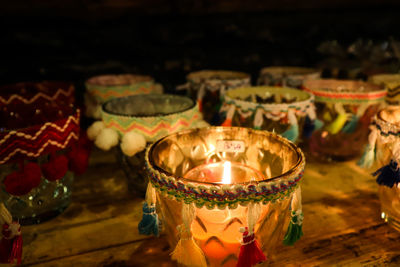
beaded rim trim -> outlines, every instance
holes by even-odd
[[[381,119],[378,115],[380,114],[378,113],[379,114],[375,115],[371,123],[372,126],[376,127],[381,137],[396,136],[394,137],[400,136],[400,126],[386,121],[386,120]]]
[[[202,71],[194,72],[187,74],[187,80],[189,84],[189,87],[193,87],[193,89],[198,90],[203,84],[207,90],[212,91],[216,91],[220,89],[224,86],[228,89],[240,87],[245,86],[250,86],[250,75],[246,73],[242,72],[227,71],[207,70]],[[231,74],[230,78],[212,78],[214,77],[209,78],[208,75],[204,75],[204,73],[214,73],[215,75],[222,74]]]
[[[310,108],[314,108],[314,96],[308,92],[300,91],[296,89],[285,88],[279,87],[260,86],[260,87],[243,88],[233,89],[226,93],[223,100],[226,104],[233,105],[237,108],[241,109],[242,112],[255,111],[259,108],[261,108],[266,112],[286,112],[290,109],[293,109],[305,115],[306,111]],[[234,92],[243,91],[247,89],[252,89],[254,92],[257,89],[264,92],[270,92],[274,95],[274,91],[278,92],[283,90],[289,92],[298,93],[308,95],[308,99],[291,103],[281,103],[277,104],[273,103],[262,104],[243,100],[230,97],[229,95]],[[245,92],[251,95],[249,91]]]
[[[284,199],[290,196],[299,185],[299,183],[303,177],[305,162],[304,154],[298,149],[300,156],[299,163],[294,167],[294,171],[289,174],[283,174],[280,176],[262,181],[245,183],[233,185],[229,184],[222,185],[220,184],[210,184],[193,181],[193,183],[182,183],[183,178],[176,177],[169,175],[154,168],[151,164],[149,159],[149,155],[152,149],[158,143],[155,143],[147,148],[145,158],[145,165],[149,175],[149,180],[158,192],[179,201],[189,204],[193,203],[199,208],[205,207],[209,209],[217,208],[222,209],[228,208],[235,209],[239,206],[246,206],[250,203],[258,203],[267,204],[269,201],[273,203]],[[282,138],[275,134],[278,138]]]
[[[344,91],[330,90],[328,86],[326,90],[321,84],[321,87],[317,89],[313,89],[309,88],[308,83],[311,82],[320,82],[318,81],[337,83],[342,82],[339,80],[316,80],[307,82],[303,85],[303,90],[312,93],[315,97],[315,102],[337,102],[353,104],[358,104],[362,102],[383,102],[388,92],[384,89],[377,90],[365,92]],[[373,86],[377,87],[377,85],[361,82],[357,82],[360,83],[365,84],[365,86]],[[353,81],[344,81],[344,83],[350,83]]]

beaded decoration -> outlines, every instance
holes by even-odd
[[[267,67],[262,69],[261,69],[257,84],[260,85],[274,86],[278,86],[298,88],[302,85],[305,80],[310,80],[319,79],[322,73],[316,69],[311,68],[297,67]]]
[[[268,120],[278,121],[282,124],[290,126],[287,132],[278,132],[292,141],[296,142],[299,135],[298,131],[298,118],[308,117],[310,121],[314,121],[316,118],[314,102],[314,98],[311,94],[294,89],[289,88],[267,87],[258,86],[260,87],[246,87],[230,90],[224,97],[222,106],[220,110],[221,116],[225,116],[224,126],[242,126],[236,122],[231,121],[236,112],[240,115],[241,120],[254,116],[253,127],[256,129],[261,129],[271,131],[276,129],[268,129],[262,128],[264,117]],[[295,99],[292,103],[257,103],[256,97],[262,98],[269,97],[275,97],[275,99],[285,97],[289,100]],[[289,131],[296,129],[297,133],[289,135]],[[248,100],[249,97],[253,100]]]

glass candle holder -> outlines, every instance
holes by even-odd
[[[80,128],[79,123],[80,111],[73,108],[74,92],[73,87],[68,84],[53,82],[43,82],[41,83],[22,83],[0,87],[0,116],[2,123],[0,130],[0,178],[1,182],[0,198],[12,215],[23,224],[39,223],[55,216],[62,212],[69,204],[74,173],[82,173],[87,166],[88,152],[80,150],[78,141]]]
[[[190,240],[202,250],[207,266],[236,266],[237,261],[241,261],[243,247],[255,241],[267,259],[272,254],[277,243],[282,242],[283,236],[292,215],[301,213],[301,196],[299,182],[302,176],[305,160],[303,153],[292,143],[273,133],[246,128],[232,127],[211,127],[183,131],[167,136],[156,142],[146,152],[146,166],[150,175],[151,186],[156,193],[156,200],[164,230],[169,243],[174,250],[172,257],[180,263],[190,267],[197,258],[195,250],[183,250],[190,254],[178,256],[185,240]],[[244,231],[243,236],[239,231],[241,227]]]
[[[378,75],[374,75],[369,77],[368,81],[375,84],[379,85],[383,87],[387,90],[386,102],[391,105],[399,105],[400,103],[400,74],[380,74]]]
[[[308,80],[303,85],[303,89],[315,95],[315,103],[317,110],[317,117],[324,123],[323,127],[313,133],[309,141],[309,147],[311,154],[321,159],[322,158],[333,160],[348,160],[359,156],[364,146],[367,142],[369,130],[368,129],[371,119],[381,107],[385,105],[386,90],[379,86],[363,82],[355,81],[333,80]]]
[[[374,167],[379,168],[374,174],[377,178],[377,182],[379,185],[379,196],[381,203],[381,215],[383,219],[400,232],[400,192],[398,167],[400,158],[400,108],[397,106],[390,106],[378,112],[371,124],[372,131],[370,135],[368,146],[373,154],[375,149],[376,153],[375,162]]]
[[[273,131],[287,138],[294,143],[298,141],[302,138],[303,128],[307,120],[308,126],[314,122],[316,117],[314,103],[314,97],[311,93],[289,88],[258,86],[260,87],[244,87],[230,90],[225,94],[220,112],[220,117],[225,119],[223,126],[238,126]],[[306,137],[310,134],[306,132]]]
[[[201,111],[205,120],[212,124],[218,124],[219,120],[217,116],[221,102],[220,101],[221,96],[228,90],[239,87],[246,86],[250,86],[250,75],[246,73],[240,72],[221,70],[204,70],[190,73],[186,77],[188,83],[185,85],[188,90],[191,97],[198,102],[200,111]]]
[[[164,91],[160,84],[156,84],[150,76],[130,74],[119,74],[117,75],[104,75],[92,77],[85,82],[86,90],[85,96],[86,116],[101,119],[101,105],[105,102],[113,98],[115,98],[138,94],[161,93]]]
[[[196,103],[188,97],[164,94],[150,94],[146,95],[138,95],[112,99],[103,104],[102,111],[102,119],[105,129],[109,130],[113,130],[121,141],[119,146],[117,146],[117,159],[125,173],[128,179],[128,185],[130,190],[140,196],[144,196],[148,182],[145,178],[144,167],[144,149],[147,143],[152,143],[160,138],[177,131],[194,127],[200,127],[203,123],[201,114]],[[104,149],[101,141],[97,137],[95,144]],[[117,139],[115,145],[119,144]]]
[[[258,81],[258,85],[277,86],[289,87],[296,88],[301,88],[303,82],[307,80],[311,80],[320,79],[321,73],[319,70],[311,68],[297,67],[289,67],[283,66],[285,67],[266,67],[261,69]]]

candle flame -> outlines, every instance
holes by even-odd
[[[225,184],[230,184],[231,182],[231,162],[229,161],[225,161],[223,165],[224,169],[223,170],[223,176],[222,183]]]

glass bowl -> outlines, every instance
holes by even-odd
[[[292,143],[274,133],[246,128],[232,127],[210,127],[200,129],[186,130],[165,137],[156,142],[147,150],[146,163],[152,185],[155,189],[160,216],[168,241],[172,248],[177,245],[182,223],[187,223],[191,235],[204,254],[209,266],[235,266],[238,260],[242,234],[239,230],[244,227],[253,232],[262,251],[268,257],[272,254],[277,243],[282,241],[286,229],[290,220],[291,209],[294,213],[293,202],[295,192],[299,193],[299,182],[302,176],[305,160],[303,153]],[[221,179],[221,173],[225,173],[225,165],[229,165],[231,180]],[[188,223],[186,208],[194,209],[193,220]],[[257,215],[247,216],[258,208]],[[190,258],[194,255],[186,255]]]
[[[58,82],[43,82],[41,83],[22,83],[0,87],[0,116],[2,123],[0,130],[0,178],[1,182],[0,198],[12,215],[23,224],[39,223],[55,216],[62,212],[69,205],[74,173],[81,173],[87,167],[88,152],[80,151],[78,140],[80,132],[79,121],[81,112],[73,107],[74,97],[74,89],[72,85]],[[81,164],[77,160],[87,160]]]
[[[181,130],[199,126],[202,121],[202,116],[198,109],[197,105],[194,101],[187,97],[165,94],[148,94],[146,95],[136,95],[112,99],[104,103],[102,109],[102,120],[106,128],[115,130],[121,138],[121,145],[125,135],[132,132],[144,137],[146,143],[152,143],[168,134]],[[139,151],[133,155],[128,155],[124,153],[120,146],[117,146],[117,159],[125,173],[128,179],[128,184],[130,191],[142,197],[144,196],[148,182],[144,170],[144,151]]]
[[[223,99],[223,104],[220,110],[220,117],[225,119],[224,126],[234,126],[247,127],[275,132],[287,138],[292,142],[296,142],[302,140],[303,127],[306,121],[310,123],[314,121],[316,117],[314,103],[314,96],[310,93],[290,88],[258,86],[256,87],[245,87],[229,90],[225,95]]]
[[[311,80],[320,79],[321,73],[319,70],[311,68],[281,66],[283,67],[266,67],[261,69],[258,81],[258,85],[277,86],[289,87],[296,88],[301,88],[303,82],[307,80]]]
[[[341,80],[308,80],[303,85],[303,89],[315,95],[315,103],[317,110],[317,117],[325,124],[322,128],[314,132],[309,141],[309,147],[310,153],[320,159],[333,160],[348,160],[359,156],[364,146],[367,142],[369,132],[368,128],[372,118],[381,107],[385,105],[386,90],[376,85],[359,81]]]
[[[110,74],[108,75],[103,75],[92,77],[85,82],[86,91],[85,96],[86,116],[98,119],[101,118],[101,105],[105,102],[113,98],[115,98],[138,94],[161,93],[164,91],[160,84],[156,84],[151,76],[131,74]]]
[[[187,86],[190,96],[199,103],[199,108],[202,113],[205,120],[212,124],[218,124],[218,112],[221,104],[220,99],[222,95],[224,95],[225,91],[235,88],[245,86],[250,86],[250,75],[246,73],[223,70],[203,70],[189,73],[186,78],[188,83]]]

